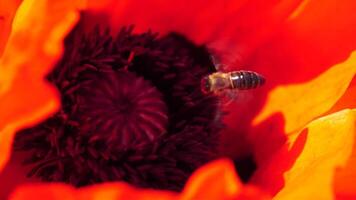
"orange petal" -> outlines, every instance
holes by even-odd
[[[356,137],[354,136],[354,142],[353,146],[352,153],[347,162],[345,165],[337,169],[335,174],[333,178],[334,178],[334,192],[336,195],[337,199],[356,199],[356,187],[355,183],[356,177],[356,143],[355,141]],[[353,113],[354,111],[354,116],[356,116],[356,111],[354,108]],[[356,134],[356,128],[354,128],[354,134],[355,136]],[[354,127],[356,127],[356,120],[355,123]]]
[[[239,181],[234,171],[233,164],[226,160],[220,160],[209,164],[197,170],[197,171],[190,179],[187,183],[182,195],[182,200],[195,199],[217,199],[219,196],[222,199],[228,199],[233,197],[241,191],[241,187],[242,185]]]
[[[355,124],[356,116],[354,111],[350,110],[345,110],[317,119],[308,124],[304,129],[297,134],[289,136],[289,145],[279,151],[271,162],[264,166],[259,166],[260,168],[253,178],[254,182],[261,186],[278,192],[274,199],[333,199],[333,178],[335,173],[335,169],[345,165],[347,160],[351,155],[352,148],[354,144]],[[276,181],[283,175],[282,183],[278,183],[282,190],[274,190],[271,185],[276,186]],[[280,165],[289,166],[289,169],[282,171]]]
[[[110,200],[130,199],[145,200],[153,199],[162,200],[198,200],[202,199],[207,200],[226,200],[239,199],[243,200],[250,199],[258,200],[267,199],[271,199],[263,193],[252,186],[243,186],[239,181],[234,171],[234,166],[230,161],[222,159],[211,163],[204,166],[195,172],[186,184],[185,188],[181,194],[166,191],[143,189],[135,188],[125,183],[111,183],[95,185],[78,189],[62,184],[42,184],[24,185],[17,188],[10,197],[10,200],[40,200],[44,199],[49,200],[57,200],[61,199],[76,200],[97,200],[101,199]]]
[[[2,56],[3,50],[8,38],[11,31],[11,27],[14,15],[15,15],[17,9],[21,2],[21,0],[13,0],[7,1],[4,0],[0,1],[0,48],[0,57]]]
[[[108,200],[132,199],[143,200],[155,199],[160,200],[173,200],[177,199],[177,194],[169,191],[152,190],[146,189],[138,189],[131,186],[125,183],[115,183],[111,184],[96,185],[82,189],[78,190],[77,194],[75,199],[90,200],[99,200],[103,199]]]
[[[142,190],[134,188],[124,183],[109,183],[107,184],[103,184],[77,189],[67,185],[61,184],[42,184],[24,185],[17,188],[9,198],[11,200],[76,200],[121,200],[129,199],[146,200],[150,199],[165,200],[175,200],[177,195],[171,192],[150,190]]]
[[[267,98],[266,102],[261,111],[254,119],[250,128],[242,125],[247,124],[256,109],[261,104],[253,105],[249,105],[259,100],[250,101],[248,106],[241,104],[236,105],[237,112],[232,112],[232,116],[228,116],[229,121],[233,122],[234,120],[243,123],[231,123],[234,131],[230,131],[230,135],[235,134],[235,141],[239,141],[239,137],[247,137],[249,143],[256,161],[258,165],[269,160],[276,150],[280,149],[282,145],[286,142],[287,135],[299,130],[315,118],[324,114],[333,107],[333,106],[341,97],[347,89],[356,72],[356,50],[347,60],[331,67],[326,71],[310,81],[296,84],[290,84],[276,87],[269,92]],[[225,141],[232,141],[231,137],[225,136]],[[234,147],[231,142],[230,146]]]
[[[344,92],[347,82],[347,86],[355,74],[355,68],[350,66],[350,71],[336,72],[330,75],[324,80],[320,80],[321,87],[315,88],[314,94],[310,93],[312,89],[306,90],[310,92],[308,94],[298,90],[297,86],[303,86],[303,84],[298,84],[314,79],[322,73],[324,73],[336,64],[340,63],[348,57],[356,48],[356,39],[354,36],[356,33],[356,2],[351,0],[342,1],[324,0],[322,6],[318,0],[305,0],[289,18],[284,31],[276,36],[272,41],[261,47],[260,54],[266,54],[254,58],[258,60],[257,64],[266,75],[268,84],[278,87],[270,91],[269,97],[262,111],[255,119],[254,124],[262,121],[272,114],[278,112],[282,112],[286,121],[285,131],[290,132],[302,127],[312,119],[319,116],[329,110],[341,96]],[[327,94],[323,92],[326,84],[330,87],[329,94],[333,97],[314,108],[310,107],[322,100],[321,93]],[[285,87],[280,85],[291,84],[299,83],[291,87]],[[293,89],[293,91],[280,95],[285,90]],[[344,78],[348,79],[339,83],[335,80]],[[297,105],[290,110],[287,106]],[[354,62],[351,57],[346,62]],[[337,9],[338,14],[334,14]],[[305,84],[304,86],[313,86]],[[263,68],[270,70],[263,70]]]
[[[13,137],[15,132],[21,128],[38,122],[56,110],[59,104],[56,91],[42,79],[52,67],[60,56],[62,49],[62,41],[66,34],[78,19],[78,13],[77,6],[75,1],[68,1],[24,0],[18,10],[13,25],[13,29],[8,41],[5,49],[0,61],[0,159],[0,171],[9,157]]]
[[[329,113],[333,113],[339,111],[343,109],[350,108],[356,108],[356,76],[354,76],[354,77],[346,91],[343,95],[336,103],[328,112]]]
[[[235,172],[233,163],[227,160],[222,159],[222,160],[215,161],[202,167],[195,172],[190,178],[187,183],[185,188],[180,198],[182,200],[187,200],[202,199],[206,200],[229,199],[269,199],[269,197],[251,186],[243,186],[240,182]]]
[[[260,114],[254,119],[253,124],[257,124],[268,118],[270,116],[275,113],[282,113],[285,120],[285,132],[290,133],[302,127],[310,121],[329,110],[338,100],[344,93],[348,87],[356,72],[356,51],[354,51],[347,60],[342,63],[336,65],[317,77],[315,79],[305,83],[284,86],[280,86],[272,90],[269,94],[266,104]]]

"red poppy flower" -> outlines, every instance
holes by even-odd
[[[113,176],[117,180],[124,180],[136,186],[179,190],[192,171],[216,157],[215,138],[221,134],[221,154],[235,159],[238,170],[245,157],[252,157],[257,167],[245,186],[237,179],[231,162],[222,160],[207,164],[192,175],[181,193],[138,189],[123,183],[97,185],[76,189],[62,184],[22,185],[12,192],[10,199],[38,198],[51,199],[95,199],[143,199],[147,198],[178,199],[266,199],[270,196],[277,199],[313,198],[317,199],[354,198],[356,190],[351,182],[355,176],[354,157],[355,110],[344,108],[355,108],[355,86],[356,58],[354,53],[356,26],[355,3],[327,1],[322,3],[314,1],[242,1],[238,2],[220,1],[175,2],[149,1],[108,1],[104,2],[84,1],[37,1],[25,0],[2,3],[0,11],[0,26],[3,30],[0,36],[0,168],[2,172],[0,184],[18,182],[9,178],[17,166],[9,161],[14,134],[24,128],[28,128],[17,135],[19,139],[17,147],[34,151],[30,158],[33,174],[45,180],[69,182],[77,186],[108,180]],[[217,97],[205,97],[196,89],[201,77],[214,71],[204,45],[229,65],[228,70],[247,69],[266,75],[266,86],[253,91],[239,92],[237,100],[226,108],[225,127],[221,132],[221,110],[216,105]],[[125,162],[119,169],[106,168],[124,157],[117,158],[117,152],[124,153]],[[117,110],[130,116],[124,124],[121,116],[113,115]],[[107,131],[116,129],[125,130],[119,137]],[[119,107],[112,107],[109,97],[120,102]],[[135,25],[134,32],[121,28]],[[147,29],[160,33],[158,38]],[[153,108],[159,115],[146,111]],[[2,190],[4,194],[10,192],[12,188]],[[241,178],[247,173],[239,171]],[[99,162],[88,162],[97,158]]]

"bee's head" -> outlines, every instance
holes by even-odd
[[[202,78],[201,81],[201,89],[204,94],[210,93],[211,91],[211,83],[209,77],[210,76],[206,76]]]

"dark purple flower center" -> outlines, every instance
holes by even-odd
[[[160,92],[148,81],[130,72],[122,70],[117,71],[101,72],[92,73],[85,76],[85,80],[75,91],[71,90],[72,94],[76,95],[77,110],[71,112],[80,124],[79,132],[83,135],[96,135],[95,137],[91,137],[89,142],[94,142],[98,140],[105,140],[109,148],[127,148],[135,144],[140,144],[146,142],[151,142],[163,135],[166,131],[168,119],[167,112],[167,108]]]
[[[107,181],[125,181],[140,187],[144,187],[177,190],[181,189],[190,174],[197,168],[216,157],[219,132],[223,127],[220,117],[221,113],[217,97],[201,93],[200,79],[215,71],[208,52],[204,46],[196,46],[180,35],[172,34],[162,37],[152,33],[132,34],[132,28],[123,28],[116,36],[112,36],[110,31],[97,28],[89,32],[83,32],[81,22],[65,40],[65,52],[61,60],[48,76],[48,80],[56,86],[61,95],[61,109],[44,122],[17,134],[15,145],[16,149],[30,151],[32,156],[24,162],[35,165],[28,175],[38,177],[45,181],[63,181],[78,186]]]

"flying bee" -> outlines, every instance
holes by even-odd
[[[206,76],[201,79],[201,89],[203,93],[208,94],[216,94],[214,95],[229,97],[229,100],[227,104],[236,98],[236,91],[241,90],[247,90],[256,88],[262,86],[265,82],[265,78],[261,75],[256,72],[244,70],[233,71],[227,72],[219,71],[222,65],[217,63],[214,57],[211,57],[213,63],[217,71],[217,72],[211,74]]]
[[[222,92],[226,90],[236,90],[234,89],[242,90],[246,90],[253,89],[257,87],[262,86],[265,82],[265,78],[261,75],[255,72],[251,71],[239,70],[240,71],[222,72],[216,72],[202,78],[201,83],[201,88],[204,93],[213,93],[217,94]]]

